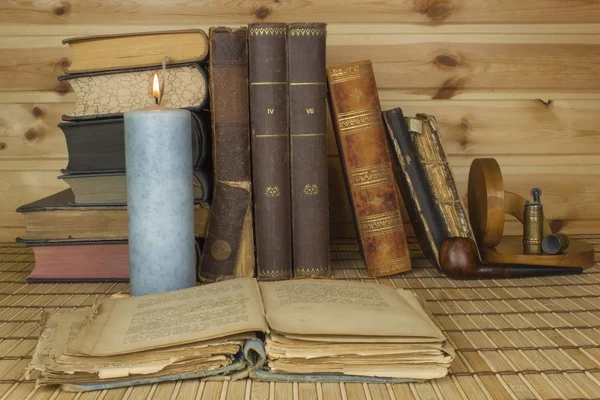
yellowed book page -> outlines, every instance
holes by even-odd
[[[123,354],[151,349],[203,341],[245,332],[268,331],[258,287],[255,278],[241,278],[165,293],[120,299],[106,299],[102,301],[94,318],[88,323],[67,348],[66,354],[77,355],[108,355]]]
[[[428,338],[436,340],[445,340],[442,334],[433,328],[429,321],[390,286],[376,284],[341,281],[309,280],[266,282],[259,283],[268,322],[272,330],[290,335],[329,335],[365,337],[374,337],[387,336],[397,338]]]
[[[409,365],[405,364],[383,365],[379,364],[363,365],[321,364],[303,365],[294,362],[290,363],[285,361],[278,360],[269,362],[269,366],[272,372],[280,372],[306,374],[310,374],[327,373],[349,375],[368,376],[397,378],[416,379],[434,379],[443,377],[447,375],[449,369],[445,366],[434,365]]]

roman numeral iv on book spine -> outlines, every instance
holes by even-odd
[[[259,280],[274,280],[289,279],[292,274],[292,250],[289,155],[288,92],[288,76],[286,32],[287,25],[282,23],[249,24],[249,79],[253,189],[255,226],[255,240],[257,263],[257,276]]]

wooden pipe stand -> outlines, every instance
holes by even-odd
[[[495,264],[521,264],[563,267],[577,267],[588,268],[594,265],[594,245],[581,240],[571,239],[569,247],[562,253],[553,255],[545,254],[523,254],[522,236],[503,236],[505,214],[511,215],[522,223],[525,200],[522,196],[504,190],[504,185],[500,167],[494,158],[480,158],[473,161],[470,169],[468,187],[468,201],[469,217],[483,262]],[[544,220],[543,237],[552,233],[548,220]]]

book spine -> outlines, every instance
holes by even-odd
[[[330,277],[329,248],[328,169],[326,141],[326,80],[325,71],[326,49],[326,23],[297,23],[288,25],[289,93],[290,103],[290,139],[293,254],[294,276],[299,277]]]
[[[206,282],[228,279],[238,277],[250,277],[254,275],[254,257],[252,223],[252,203],[250,173],[250,149],[248,83],[248,53],[246,28],[234,29],[216,27],[209,30],[210,50],[210,95],[212,116],[214,183],[213,201],[210,210],[206,239],[199,272],[200,279]]]
[[[292,247],[289,162],[288,75],[286,40],[286,24],[279,23],[249,24],[249,83],[251,130],[252,167],[257,275],[258,279],[264,281],[290,279],[292,272]]]
[[[391,158],[383,123],[376,84],[371,61],[361,61],[356,63],[327,68],[327,77],[330,109],[346,183],[349,192],[361,250],[369,276],[387,276],[411,270],[411,263],[403,225],[398,191],[395,183]]]

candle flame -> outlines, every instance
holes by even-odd
[[[159,98],[160,100],[160,89],[159,80],[157,75],[155,72],[153,80],[153,92],[152,90],[153,96],[156,99],[157,103]]]

